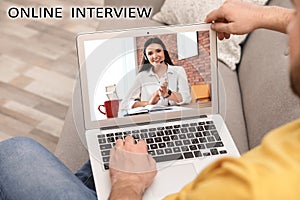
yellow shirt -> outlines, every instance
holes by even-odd
[[[238,158],[223,158],[212,164],[199,174],[195,180],[183,188],[179,193],[168,196],[164,200],[193,200],[197,199],[214,200],[256,199],[264,200],[287,199],[300,199],[300,120],[298,120],[272,131],[265,137],[260,145]]]

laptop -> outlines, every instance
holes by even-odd
[[[156,160],[158,172],[153,183],[145,192],[143,199],[161,199],[170,194],[178,192],[185,185],[194,179],[201,171],[205,167],[214,161],[225,156],[233,156],[237,157],[240,155],[235,145],[223,119],[218,113],[219,107],[217,62],[216,33],[210,29],[210,24],[203,23],[199,24],[153,27],[113,31],[86,33],[77,36],[77,48],[79,64],[82,104],[85,133],[98,199],[108,199],[110,192],[109,163],[109,153],[116,140],[131,135],[137,140],[144,139],[148,145],[148,152]],[[150,109],[142,112],[132,112],[129,102],[131,92],[134,88],[142,64],[144,43],[150,38],[159,38],[165,45],[174,66],[168,65],[168,70],[172,68],[184,70],[177,75],[177,79],[168,78],[168,87],[175,91],[180,88],[178,80],[183,80],[188,86],[186,102],[180,103],[171,102],[166,105],[158,105],[160,109],[154,111]],[[169,70],[165,73],[168,77]]]

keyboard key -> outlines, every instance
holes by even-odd
[[[106,139],[104,138],[99,138],[98,141],[99,144],[103,144],[106,143]]]
[[[186,139],[187,138],[185,134],[180,134],[179,137],[181,139]]]
[[[196,132],[195,135],[197,137],[203,137],[203,136],[201,132]]]
[[[181,129],[181,133],[187,133],[188,131],[188,129],[186,128],[181,128],[180,131]]]
[[[188,128],[189,132],[196,132],[196,128],[194,127],[190,127]]]
[[[195,145],[190,145],[189,147],[191,151],[197,150],[197,146]]]
[[[167,143],[167,147],[174,147],[176,145],[172,142],[167,142],[166,145]]]
[[[173,129],[173,126],[167,126],[164,128],[169,129]]]
[[[171,135],[170,138],[172,140],[178,140],[180,138],[176,135]]]
[[[173,150],[174,153],[181,152],[180,148],[178,147],[174,147]]]
[[[172,132],[173,130],[173,134],[180,134],[180,129],[173,129]]]
[[[148,144],[154,143],[154,142],[153,138],[147,138],[146,141],[147,145]]]
[[[157,144],[158,143],[162,142],[162,138],[161,137],[158,137],[154,138],[154,140]]]
[[[104,156],[109,156],[110,154],[110,150],[104,150],[106,151],[101,151],[101,155]]]
[[[191,138],[191,143],[194,144],[198,144],[199,142],[200,141],[196,138],[192,139]]]
[[[150,149],[157,149],[158,147],[158,145],[156,144],[150,144]]]
[[[178,146],[182,146],[183,145],[182,141],[175,141],[175,145]]]
[[[197,126],[197,123],[190,123],[190,126]]]
[[[156,128],[149,128],[149,131],[153,132],[151,131],[156,131]]]
[[[218,133],[216,132],[217,133],[213,133],[211,134],[215,137],[216,141],[221,141],[221,139]]]
[[[158,155],[164,154],[164,151],[161,149],[157,149],[156,152],[157,156]]]
[[[109,162],[109,156],[107,157],[102,157],[103,162],[105,163]]]
[[[218,155],[219,153],[217,149],[210,149],[211,154],[214,155]]]
[[[207,142],[206,138],[202,137],[198,138],[201,144],[202,143],[206,143]]]
[[[106,136],[103,134],[99,135],[96,136],[99,138],[104,138]]]
[[[205,125],[205,122],[199,122],[198,125]]]
[[[125,136],[132,134],[131,133],[131,131],[124,131],[123,134]]]
[[[140,135],[139,134],[135,134],[131,136],[136,140],[139,140],[140,139]]]
[[[203,126],[199,126],[195,129],[197,129],[197,131],[203,131],[204,130]]]
[[[189,127],[189,124],[183,124],[180,126],[185,127]]]
[[[182,146],[181,148],[182,152],[184,152],[189,151],[189,150],[188,146]]]
[[[222,147],[225,145],[221,142],[217,142],[213,143],[207,143],[206,146],[208,148],[218,147]]]
[[[148,132],[148,129],[142,129],[139,131],[143,133]]]
[[[183,152],[184,158],[188,159],[189,158],[194,158],[194,156],[192,152],[185,152],[184,154]]]
[[[174,128],[178,129],[179,128],[182,126],[178,125],[174,125]]]
[[[105,165],[104,163],[104,168],[105,170],[109,170],[109,164],[107,162]]]
[[[107,138],[107,142],[110,143],[111,143],[115,142],[115,138],[111,137],[109,138]]]
[[[203,144],[199,144],[197,145],[198,149],[206,149],[205,145]]]
[[[149,155],[154,156],[156,155],[154,150],[149,150],[148,153]]]
[[[102,144],[101,146],[100,144],[100,149],[103,150],[111,149],[112,147],[112,145],[110,144]]]
[[[210,132],[208,131],[204,131],[201,133],[205,136],[210,136]]]
[[[216,129],[215,125],[206,125],[204,126],[205,130],[212,130]]]
[[[106,137],[114,137],[114,134],[113,133],[110,133],[106,134]]]
[[[177,154],[172,154],[160,156],[156,156],[152,157],[157,161],[155,162],[161,162],[170,161],[183,159],[183,155],[180,153],[175,153]]]
[[[145,139],[148,138],[148,134],[146,133],[141,133],[140,136],[141,139]]]
[[[206,121],[206,124],[214,124],[213,121]]]
[[[166,130],[164,131],[165,135],[172,135],[172,130]]]
[[[203,153],[203,156],[210,156],[211,155],[210,152],[207,152]]]
[[[164,127],[157,127],[157,130],[164,130]]]
[[[208,142],[214,142],[215,140],[216,139],[212,136],[208,136],[210,137],[207,137]]]
[[[187,138],[194,138],[194,134],[192,133],[187,133]]]
[[[222,150],[218,153],[223,154],[227,154],[227,151],[226,150]]]
[[[166,146],[166,144],[164,143],[159,143],[158,146],[160,148],[165,148]]]
[[[165,136],[161,139],[163,139],[163,141],[168,142],[166,141],[170,141],[170,137],[169,136]]]
[[[164,150],[166,154],[171,154],[172,153],[172,149],[171,148],[168,148],[164,149]]]
[[[134,130],[133,129],[132,134],[140,133],[140,131],[138,130]]]
[[[156,137],[156,133],[154,132],[150,132],[148,133],[149,137]]]
[[[157,131],[156,134],[157,132],[157,136],[164,136],[164,132],[162,131]]]
[[[191,144],[190,140],[186,139],[188,140],[183,140],[183,144],[186,145],[190,145]]]
[[[116,131],[115,136],[122,136],[124,134],[121,132],[117,132]]]
[[[202,155],[200,151],[195,151],[193,152],[195,156],[196,157],[202,157]]]

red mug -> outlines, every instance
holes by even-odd
[[[118,116],[119,104],[119,100],[109,100],[104,102],[104,105],[99,105],[98,108],[99,112],[107,116],[107,118],[113,118]],[[104,107],[105,111],[101,110],[102,107]]]

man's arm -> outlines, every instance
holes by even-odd
[[[285,33],[288,24],[293,14],[294,10],[275,6],[261,6],[249,3],[243,2],[239,0],[227,0],[221,7],[215,10],[208,14],[205,20],[207,22],[215,22],[212,25],[212,29],[218,32],[218,38],[222,40],[224,38],[228,39],[231,34],[235,34],[239,35],[248,33],[256,29],[260,28],[264,28]]]
[[[116,148],[123,154],[114,153],[113,154],[111,150],[110,169],[110,175],[112,188],[109,200],[138,200],[142,199],[143,194],[146,189],[150,186],[157,172],[154,159],[150,157],[150,160],[148,159],[147,144],[144,140],[140,140],[136,145],[132,136],[127,136],[124,141],[119,138],[116,142]],[[129,162],[125,165],[124,162]],[[131,168],[125,168],[129,166]]]

